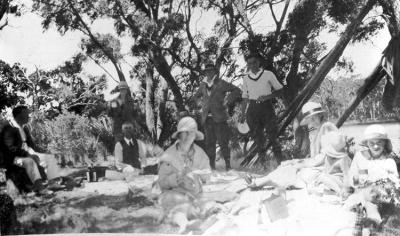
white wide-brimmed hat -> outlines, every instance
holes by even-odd
[[[360,144],[360,145],[365,146],[367,146],[367,141],[373,139],[378,139],[387,140],[388,146],[389,151],[392,151],[392,144],[390,139],[384,126],[377,124],[372,124],[374,125],[370,125],[365,129],[362,140]]]
[[[240,123],[240,121],[237,125],[237,127],[238,131],[242,134],[247,134],[250,130],[249,126],[248,126],[247,122]]]
[[[300,125],[307,125],[309,122],[309,118],[314,115],[322,113],[324,113],[324,112],[320,103],[312,102],[308,102],[304,104],[301,110],[301,118]]]
[[[186,131],[194,131],[196,134],[196,139],[194,140],[202,140],[204,139],[204,135],[202,132],[198,131],[198,127],[196,121],[191,117],[188,116],[184,117],[178,122],[177,131],[172,134],[172,138],[176,139],[178,134],[178,133]]]
[[[347,156],[348,156],[345,149],[346,147],[346,140],[344,135],[337,131],[330,131],[322,136],[321,139],[321,152],[333,158],[343,158]]]

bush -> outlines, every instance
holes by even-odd
[[[60,115],[51,120],[46,118],[43,113],[37,113],[33,114],[33,118],[31,124],[32,135],[37,145],[41,150],[39,151],[47,152],[55,154],[65,161],[71,161],[75,164],[78,162],[85,163],[87,158],[94,161],[99,156],[105,156],[112,151],[114,143],[109,117],[101,117],[97,119],[88,117],[84,115],[79,115],[72,112],[64,111]]]

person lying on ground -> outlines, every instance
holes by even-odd
[[[149,150],[148,146],[144,142],[140,140],[135,138],[134,129],[134,125],[130,122],[124,122],[122,126],[122,131],[123,137],[120,141],[116,143],[114,151],[115,157],[115,163],[114,163],[118,170],[121,170],[122,172],[127,174],[132,173],[157,174],[158,164],[152,165],[147,165],[146,158],[148,152],[154,150]],[[162,153],[162,149],[160,147],[156,155],[160,155]],[[156,148],[152,148],[155,150]]]
[[[25,106],[18,106],[13,109],[12,114],[13,116],[10,123],[3,128],[1,135],[1,144],[6,161],[6,165],[10,166],[14,164],[24,168],[34,186],[33,188],[36,192],[45,194],[50,192],[45,189],[43,182],[46,177],[49,181],[47,189],[59,190],[65,187],[57,183],[61,180],[60,175],[60,171],[54,155],[35,152],[35,145],[29,131],[28,127],[26,126],[29,121],[29,109]],[[39,165],[46,169],[46,173],[40,172]]]
[[[204,139],[204,135],[198,130],[196,121],[190,117],[183,117],[178,124],[177,131],[172,136],[172,138],[177,139],[163,154],[160,159],[159,176],[158,182],[162,191],[173,190],[186,192],[196,194],[201,192],[201,184],[199,178],[203,181],[207,181],[207,177],[211,172],[210,163],[207,154],[198,145],[194,144],[194,140],[200,140]]]
[[[322,146],[321,153],[314,158],[301,160],[293,162],[287,162],[283,163],[275,170],[266,176],[252,180],[249,187],[258,187],[268,185],[286,187],[291,185],[299,187],[298,183],[304,181],[306,185],[311,188],[317,186],[332,190],[339,195],[345,193],[349,184],[347,183],[349,166],[351,161],[347,154],[345,149],[346,145],[344,136],[336,131],[331,131],[322,136],[321,140]],[[310,169],[315,167],[319,167],[316,173],[309,178],[304,178],[302,171],[306,169]],[[283,182],[285,186],[281,186]]]
[[[389,179],[395,183],[399,183],[399,175],[395,161],[389,157],[392,151],[392,144],[384,127],[381,125],[374,124],[376,125],[371,125],[366,128],[360,145],[362,149],[356,153],[351,164],[349,172],[349,180],[352,186],[362,185],[366,182],[374,182],[381,179]]]

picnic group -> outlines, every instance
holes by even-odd
[[[273,72],[262,69],[260,56],[256,54],[250,54],[245,58],[248,70],[242,79],[242,89],[218,77],[218,71],[213,63],[207,63],[204,68],[204,78],[191,101],[201,107],[200,120],[184,114],[179,118],[176,131],[172,135],[173,143],[165,150],[157,153],[157,164],[147,165],[146,155],[148,146],[142,140],[135,138],[134,125],[125,115],[132,101],[124,99],[129,90],[127,83],[122,81],[118,86],[119,96],[110,102],[110,107],[119,119],[115,119],[114,128],[115,136],[119,137],[115,142],[114,158],[111,165],[123,175],[153,174],[158,175],[157,184],[163,194],[171,193],[195,198],[202,190],[201,186],[210,181],[210,176],[216,168],[216,147],[218,143],[227,171],[231,169],[229,142],[231,137],[228,121],[234,102],[241,101],[240,125],[244,125],[246,130],[256,145],[256,153],[261,158],[267,156],[266,143],[268,134],[272,143],[272,152],[279,165],[274,171],[263,176],[247,175],[248,188],[259,188],[267,185],[279,188],[295,187],[308,189],[310,194],[330,192],[346,200],[361,190],[368,189],[368,194],[364,194],[362,199],[353,203],[362,207],[366,216],[376,216],[377,207],[373,207],[379,192],[367,186],[375,186],[378,181],[388,181],[398,187],[399,177],[391,141],[384,127],[376,124],[366,127],[360,145],[354,156],[349,156],[347,145],[348,138],[332,123],[326,120],[326,109],[316,102],[309,101],[301,107],[300,124],[307,130],[309,138],[309,153],[306,158],[287,160],[283,160],[282,147],[276,139],[278,128],[272,100],[281,94],[283,86],[277,79]],[[0,144],[0,166],[3,171],[2,182],[13,183],[21,193],[33,193],[39,196],[48,195],[66,188],[66,184],[75,187],[82,183],[75,179],[66,180],[67,176],[60,176],[60,168],[54,155],[37,152],[28,127],[30,110],[27,106],[21,105],[13,108],[11,122],[1,129]],[[12,208],[13,200],[5,192],[1,196],[1,221],[2,233],[6,233],[7,217],[4,209]],[[282,171],[281,178],[285,179],[285,172],[289,170],[294,170],[295,178],[290,177],[289,183],[284,186],[272,176]],[[375,217],[374,221],[379,224],[382,219]]]

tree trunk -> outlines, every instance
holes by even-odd
[[[384,15],[386,15],[385,19],[386,19],[388,26],[389,31],[392,37],[392,38],[398,36],[396,35],[400,35],[400,1],[398,0],[379,0],[380,4],[382,7]]]
[[[183,98],[181,91],[177,83],[171,73],[170,67],[169,66],[165,58],[159,50],[155,49],[154,50],[150,55],[150,58],[158,72],[165,80],[166,81],[174,96],[174,100],[178,111],[184,111],[185,109]]]
[[[299,88],[299,83],[297,75],[300,61],[301,53],[302,55],[303,50],[307,43],[307,39],[305,38],[296,38],[294,45],[293,54],[291,63],[291,67],[288,74],[286,78],[287,86],[287,90],[285,94],[285,99],[288,105],[294,99],[298,92]]]
[[[165,125],[168,124],[167,118],[166,107],[166,102],[168,98],[168,84],[164,81],[162,81],[161,98],[159,102],[159,108],[158,110],[159,114],[158,116],[160,121],[159,126],[160,127],[159,136],[157,143],[158,145],[162,147],[165,141],[168,140],[169,136],[166,128]]]
[[[154,77],[154,73],[152,68],[151,65],[147,65],[146,72],[146,76],[145,80],[146,84],[145,101],[145,108],[146,124],[147,128],[150,133],[151,137],[152,140],[156,140],[157,134],[157,132],[155,128],[155,120],[153,107],[154,103],[154,88],[153,83]]]

